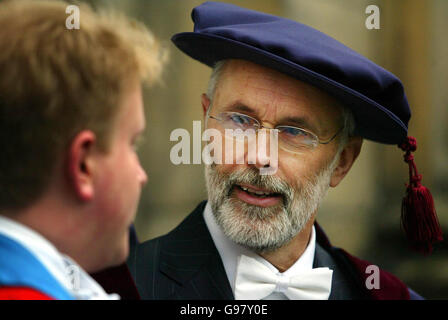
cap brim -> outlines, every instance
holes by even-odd
[[[181,51],[193,58],[211,67],[218,61],[226,59],[241,59],[250,61],[273,69],[310,84],[323,90],[337,99],[352,110],[356,123],[356,134],[367,139],[387,144],[400,144],[407,135],[407,126],[395,115],[378,103],[364,95],[329,78],[279,56],[248,44],[215,35],[184,32],[173,36],[172,41]]]

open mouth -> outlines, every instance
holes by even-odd
[[[276,205],[283,200],[283,194],[273,192],[269,190],[259,188],[254,186],[243,184],[240,185],[236,184],[233,189],[237,198],[249,204],[264,207],[268,207]]]

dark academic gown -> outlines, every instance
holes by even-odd
[[[120,295],[121,300],[140,300],[140,297],[134,282],[133,278],[130,273],[129,268],[126,263],[121,263],[123,264],[117,266],[108,268],[104,270],[91,274],[91,275],[103,288],[107,293],[116,293]],[[132,225],[130,228],[130,238],[129,236],[130,252],[135,251],[135,248],[139,243],[134,226]]]
[[[185,300],[198,300],[205,299],[218,300],[222,299],[233,300],[234,298],[222,261],[204,221],[203,212],[207,201],[203,201],[177,228],[165,235],[136,245],[128,259],[128,266],[142,299]],[[410,289],[395,276],[380,269],[380,289],[366,289],[366,280],[370,273],[366,273],[366,267],[372,264],[352,256],[343,250],[332,246],[321,228],[316,222],[316,247],[314,267],[328,267],[333,270],[332,289],[329,300],[348,299],[420,299],[421,297]]]

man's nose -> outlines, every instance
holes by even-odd
[[[275,169],[278,165],[278,151],[276,152],[275,148],[278,148],[277,139],[274,139],[277,137],[272,129],[267,129],[263,128],[258,131],[256,143],[256,156],[254,165],[257,169],[261,170],[263,168],[270,168]]]
[[[257,136],[256,147],[256,159],[254,166],[259,169],[265,167],[269,167],[270,162],[269,153],[270,150],[269,145],[269,138],[263,141],[262,134],[259,133]],[[261,129],[264,130],[266,129]]]
[[[145,171],[139,163],[138,181],[139,180],[142,186],[143,186],[147,183],[148,179],[147,175]]]

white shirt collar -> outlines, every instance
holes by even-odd
[[[246,248],[239,245],[230,240],[223,232],[216,222],[209,201],[207,203],[203,213],[205,222],[217,249],[221,257],[232,291],[235,292],[235,282],[238,260],[239,257],[243,254],[257,259],[271,269],[274,273],[278,273],[279,271],[276,267],[260,256],[254,253]],[[313,268],[316,241],[315,230],[313,225],[309,243],[304,252],[296,262],[287,270],[282,274],[287,275],[295,274],[299,270],[309,270]],[[280,298],[272,296],[273,299]]]
[[[118,294],[107,294],[101,286],[92,278],[75,262],[69,257],[59,252],[54,245],[37,232],[26,226],[4,216],[0,215],[0,233],[19,243],[38,259],[56,280],[69,292],[77,299],[106,300],[112,299],[113,300],[119,299]]]

